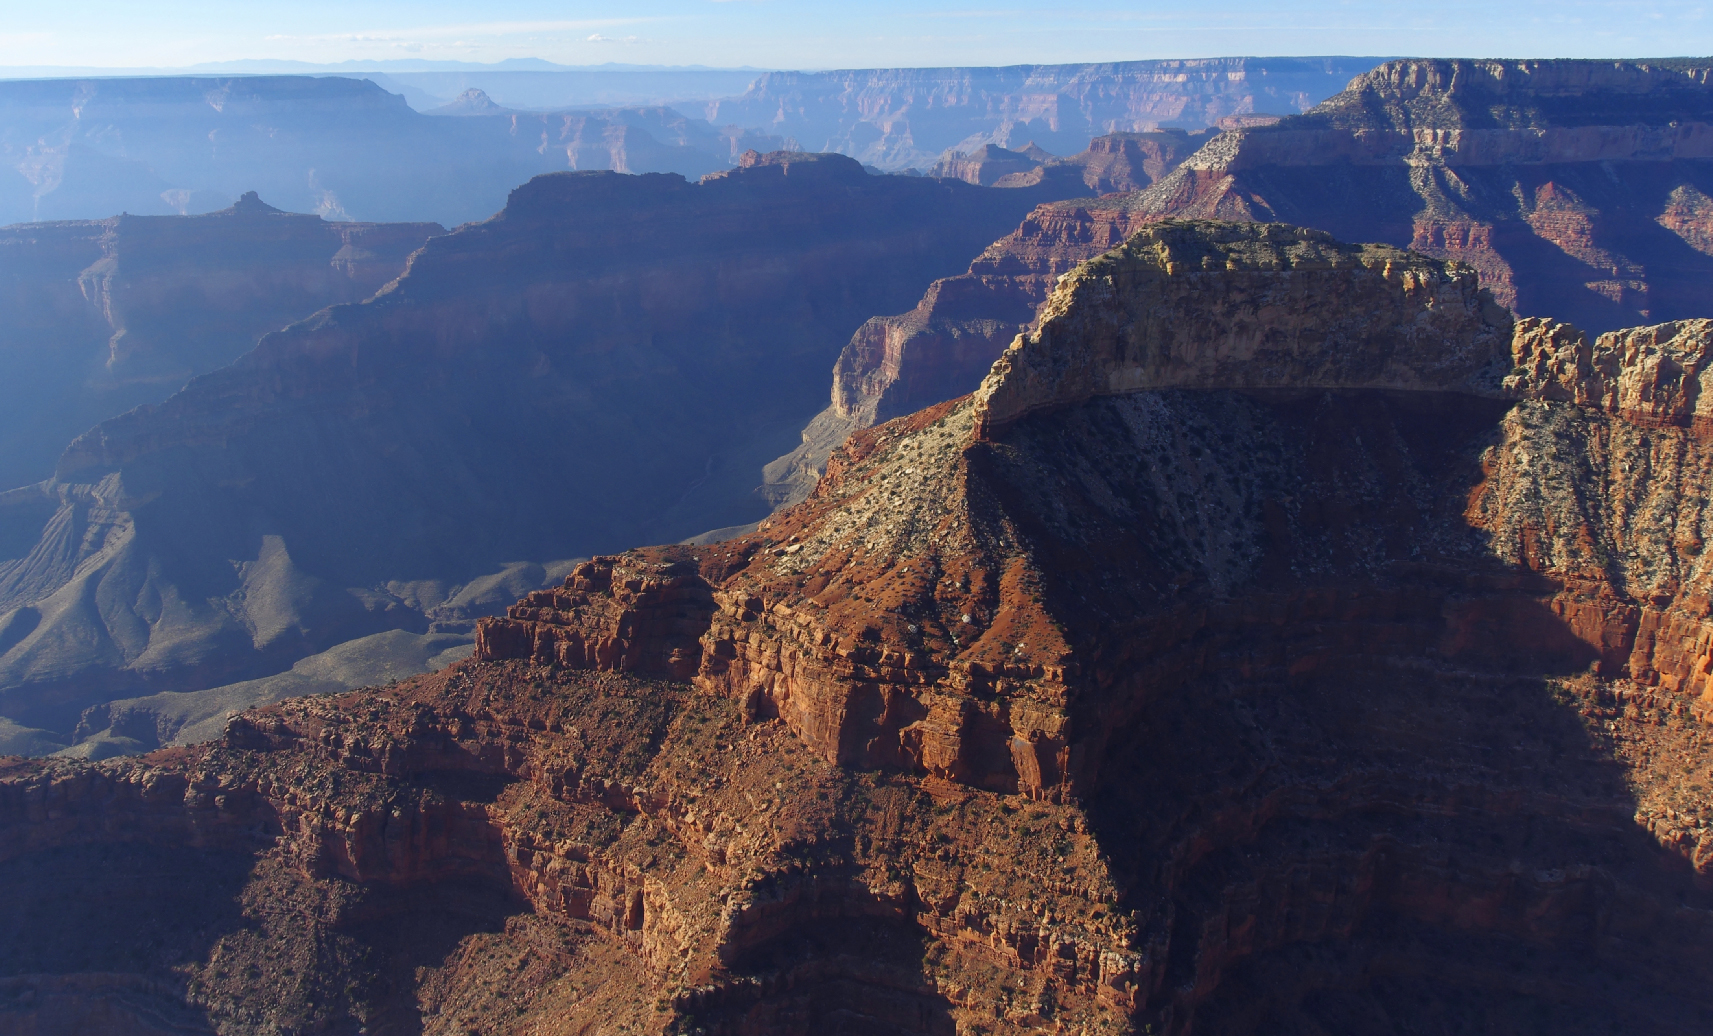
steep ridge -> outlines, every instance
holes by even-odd
[[[769,463],[764,470],[764,490],[775,504],[797,503],[815,487],[829,455],[851,432],[963,395],[977,385],[1016,336],[1028,330],[1059,279],[1081,263],[1118,246],[1147,221],[1122,197],[1047,203],[1028,215],[1015,232],[989,245],[964,274],[935,281],[911,312],[868,319],[851,338],[834,364],[831,404],[806,425],[797,448]]]
[[[7,303],[0,318],[0,487],[10,488],[48,478],[64,445],[102,420],[144,403],[160,402],[194,376],[227,364],[254,346],[258,338],[333,304],[364,299],[404,271],[409,255],[443,228],[436,224],[331,223],[317,216],[281,212],[249,192],[227,210],[191,217],[119,216],[99,221],[17,225],[0,229],[0,279]]]
[[[519,187],[500,216],[430,240],[397,283],[365,303],[334,307],[263,342],[234,365],[197,379],[168,401],[103,423],[65,449],[53,480],[0,497],[0,714],[27,727],[70,733],[85,706],[164,691],[191,691],[274,674],[333,644],[387,630],[469,629],[468,609],[441,625],[436,612],[475,580],[627,546],[636,535],[669,540],[763,516],[754,472],[787,447],[817,406],[826,367],[867,314],[898,308],[1050,194],[1043,189],[988,190],[953,182],[870,175],[844,157],[774,153],[696,185],[672,175],[558,174]]]
[[[1353,80],[1349,89],[1306,114],[1222,135],[1141,196],[1136,204],[1146,215],[1284,221],[1322,228],[1347,239],[1383,241],[1475,265],[1499,301],[1526,315],[1554,316],[1594,332],[1712,313],[1707,193],[1713,190],[1713,65],[1705,61],[1409,61],[1391,62]]]
[[[800,447],[769,464],[763,475],[771,500],[792,503],[811,490],[829,453],[849,432],[959,396],[979,382],[1007,345],[1028,326],[1058,279],[1077,265],[1122,243],[1141,222],[1124,199],[1082,199],[1047,203],[1028,216],[1014,233],[988,246],[963,275],[934,282],[912,312],[869,319],[853,336],[835,363],[831,405],[806,427]],[[1094,139],[1083,153],[1065,158],[1005,152],[1038,161],[1029,170],[985,178],[1004,188],[1056,183],[1064,193],[1080,193],[1078,186],[1101,193],[1135,191],[1164,175],[1189,155],[1200,134],[1161,130],[1153,133],[1113,133]],[[941,171],[975,183],[984,179],[979,158],[972,166],[954,152]]]
[[[607,168],[697,175],[727,167],[734,152],[728,136],[704,124],[685,140],[684,116],[659,107],[617,112],[504,113],[474,118],[451,118],[415,112],[399,97],[366,80],[300,76],[242,76],[19,80],[0,83],[0,222],[103,218],[118,212],[151,215],[199,213],[225,207],[245,191],[255,191],[288,209],[344,220],[437,221],[450,225],[488,217],[502,206],[509,190],[537,174],[567,169]],[[735,150],[765,143],[758,137]]]
[[[236,718],[218,743],[92,766],[20,761],[0,775],[0,867],[9,882],[7,931],[54,918],[54,938],[7,941],[3,1010],[21,1026],[103,1011],[128,1022],[240,1033],[363,1026],[431,1032],[1137,1032],[1176,1033],[1513,1031],[1687,1033],[1713,1020],[1707,716],[1709,469],[1700,398],[1713,322],[1691,321],[1589,337],[1553,321],[1511,321],[1461,265],[1285,226],[1172,222],[1154,225],[1062,281],[1039,327],[1005,355],[978,393],[853,435],[812,497],[741,540],[601,556],[479,628],[477,660],[387,689],[285,703]]]
[[[819,72],[771,72],[761,75],[742,96],[707,105],[707,120],[715,125],[741,125],[792,139],[807,149],[843,153],[883,169],[929,168],[945,150],[972,151],[988,144],[1014,150],[1030,140],[1055,155],[1080,152],[1091,138],[1114,132],[1138,132],[1170,127],[1192,130],[1213,126],[1220,117],[1242,112],[1302,112],[1337,92],[1350,78],[1375,67],[1375,58],[1245,58],[1241,57],[1070,65],[1030,65],[989,68],[872,69]]]

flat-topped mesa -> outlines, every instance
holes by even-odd
[[[1045,306],[1038,331],[1017,338],[976,392],[980,434],[986,435],[1034,411],[1069,405],[1102,396],[1169,388],[1242,389],[1283,388],[1457,390],[1496,395],[1498,369],[1512,320],[1480,287],[1474,270],[1384,245],[1345,245],[1322,232],[1283,225],[1171,220],[1145,227],[1120,247],[1068,274]]]

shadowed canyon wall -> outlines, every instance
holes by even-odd
[[[142,403],[158,403],[195,376],[225,365],[252,348],[260,337],[333,304],[364,299],[403,272],[409,255],[443,228],[435,224],[337,223],[271,208],[251,193],[223,211],[192,217],[121,216],[99,221],[17,225],[0,230],[0,278],[7,304],[0,326],[0,485],[8,489],[48,478],[63,446],[92,426]]]
[[[99,764],[13,762],[0,777],[0,867],[13,889],[0,922],[14,932],[52,916],[54,938],[6,941],[0,1025],[94,1018],[142,1031],[765,1032],[1419,1033],[1501,1031],[1684,1033],[1712,1022],[1708,805],[1713,749],[1706,730],[1708,463],[1698,398],[1713,326],[1696,320],[1590,337],[1553,321],[1512,321],[1461,265],[1278,225],[1163,222],[1070,274],[978,393],[852,435],[813,495],[738,540],[600,556],[479,628],[477,659],[385,689],[290,702],[237,717],[216,743]],[[78,926],[122,907],[144,925]]]
[[[737,169],[694,185],[675,175],[562,174],[538,178],[516,191],[500,216],[430,240],[396,284],[361,304],[336,306],[272,336],[231,366],[198,378],[172,398],[103,423],[65,449],[52,480],[0,496],[0,715],[28,727],[70,733],[85,706],[162,691],[190,691],[278,673],[333,644],[390,630],[431,633],[440,603],[493,574],[530,567],[543,577],[555,561],[757,520],[768,508],[754,490],[762,463],[784,450],[817,407],[825,372],[854,328],[873,312],[898,308],[1028,211],[1049,188],[987,189],[950,181],[872,176],[843,156],[751,153]]]

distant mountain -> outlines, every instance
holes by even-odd
[[[0,223],[33,220],[102,218],[121,212],[162,215],[219,209],[251,189],[284,208],[340,219],[458,223],[487,217],[503,206],[508,190],[540,172],[596,167],[636,172],[669,171],[694,176],[731,166],[733,148],[712,127],[701,125],[693,142],[682,116],[658,110],[538,115],[528,118],[440,119],[414,111],[399,97],[366,80],[297,76],[0,81]]]
[[[0,228],[0,488],[7,489],[48,478],[65,444],[97,423],[145,403],[159,403],[193,377],[225,365],[255,346],[258,339],[332,304],[363,299],[403,272],[409,255],[444,228],[432,223],[382,224],[325,221],[318,216],[281,212],[251,193],[223,211],[194,216],[116,216],[105,220],[26,224]]]
[[[825,399],[826,372],[855,329],[873,312],[897,312],[1053,193],[1053,184],[1004,190],[928,178],[873,176],[842,155],[741,155],[739,168],[696,184],[677,176],[579,172],[538,177],[514,192],[501,215],[429,240],[396,284],[362,304],[340,305],[271,336],[233,365],[199,378],[169,400],[107,421],[65,450],[52,480],[0,495],[0,718],[65,737],[89,705],[163,691],[192,691],[275,674],[337,643],[390,630],[468,632],[472,606],[465,590],[485,579],[519,593],[529,580],[492,578],[531,560],[536,579],[558,571],[550,562],[757,520],[770,509],[755,490],[762,464],[785,450]]]
[[[1348,240],[1381,241],[1472,264],[1499,300],[1524,315],[1553,315],[1593,332],[1713,313],[1713,60],[1541,61],[1407,60],[1382,65],[1312,112],[1222,135],[1135,199],[1136,219],[1184,216],[1291,222],[1327,230]]]
[[[709,105],[706,118],[716,125],[738,125],[789,138],[808,150],[841,152],[883,169],[928,168],[949,148],[969,152],[989,143],[1013,150],[1030,141],[1057,155],[1081,152],[1091,138],[1113,132],[1206,128],[1231,114],[1302,112],[1343,89],[1350,80],[1379,64],[1379,58],[1237,58],[1066,65],[1031,65],[990,68],[869,69],[822,72],[772,72],[761,75],[742,96]]]
[[[1234,59],[978,69],[919,69],[755,75],[748,70],[549,69],[391,69],[349,75],[274,75],[0,80],[0,223],[211,211],[252,189],[287,209],[339,219],[457,223],[484,218],[500,208],[509,189],[542,172],[591,168],[698,175],[729,168],[745,150],[786,149],[844,153],[880,170],[928,169],[946,152],[1022,148],[1030,141],[1054,156],[1080,153],[1097,135],[1197,129],[1234,115],[1307,109],[1374,63],[1365,59]],[[497,110],[473,111],[456,100],[475,90]],[[449,120],[424,114],[427,110],[487,117]]]

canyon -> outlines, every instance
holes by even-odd
[[[1139,62],[998,69],[880,70],[826,73],[584,73],[510,70],[324,76],[248,75],[71,78],[0,81],[0,222],[106,218],[120,212],[142,215],[193,214],[219,210],[251,190],[285,209],[341,220],[459,224],[486,218],[501,208],[510,189],[541,173],[604,168],[629,173],[674,172],[691,178],[733,167],[744,151],[803,150],[845,153],[878,170],[928,169],[946,150],[1021,146],[1032,134],[1054,155],[1077,154],[1094,137],[1117,131],[1198,130],[1234,113],[1302,111],[1335,92],[1373,60],[1234,58],[1192,62]]]
[[[1078,178],[1092,195],[1140,191],[1179,165],[1208,138],[1208,131],[1161,130],[1148,132],[1110,133],[1094,138],[1083,152],[1059,159],[1031,142],[1015,152],[988,143],[968,154],[949,150],[928,172],[930,176],[954,178],[985,186],[1023,186],[1036,184],[1046,177]]]
[[[1382,242],[1473,265],[1499,302],[1524,316],[1551,316],[1595,334],[1646,322],[1713,314],[1713,205],[1703,205],[1713,167],[1701,142],[1713,123],[1712,64],[1693,61],[1605,62],[1572,60],[1513,62],[1402,60],[1381,64],[1309,112],[1270,118],[1227,116],[1216,134],[1187,156],[1176,141],[1148,155],[1099,154],[1136,146],[1125,133],[1095,141],[1089,152],[1063,161],[1081,164],[1093,198],[1045,204],[976,259],[965,274],[934,283],[910,312],[875,317],[856,333],[834,367],[830,406],[806,426],[800,446],[770,463],[765,478],[774,500],[796,500],[810,490],[830,450],[851,431],[972,391],[1015,336],[1029,330],[1058,275],[1120,243],[1148,222],[1169,218],[1281,221],[1324,229],[1346,240]],[[942,171],[980,180],[979,163],[966,156]],[[1004,184],[1021,162],[1000,160],[989,179]],[[1035,176],[1054,171],[1049,159]]]
[[[1136,199],[1142,215],[1277,220],[1322,228],[1347,239],[1381,241],[1472,264],[1500,301],[1526,315],[1550,315],[1591,331],[1705,315],[1710,311],[1707,191],[1713,133],[1713,63],[1690,60],[1638,62],[1413,60],[1388,63],[1352,81],[1350,88],[1310,112],[1224,134]]]
[[[1110,133],[1207,128],[1228,115],[1251,113],[1288,114],[1308,110],[1378,64],[1378,59],[1237,57],[1070,65],[1024,65],[993,68],[913,68],[764,73],[740,96],[708,104],[706,118],[714,125],[739,125],[792,140],[805,149],[843,153],[883,169],[928,168],[947,150],[972,151],[989,144],[1016,150],[1031,141],[1052,154],[1067,155],[1081,151],[1090,139]]]
[[[538,173],[589,167],[697,176],[731,166],[732,147],[715,128],[700,122],[687,136],[685,117],[658,106],[585,112],[493,112],[481,118],[448,118],[415,111],[400,97],[365,79],[299,76],[240,76],[30,80],[0,82],[0,222],[106,218],[121,212],[142,215],[194,214],[222,209],[250,190],[283,208],[343,220],[456,224],[487,218],[502,207],[509,191]]]
[[[1702,399],[1713,321],[1684,320],[1594,334],[1548,318],[1514,318],[1465,264],[1281,224],[1159,220],[1058,278],[1032,326],[971,393],[851,434],[810,496],[736,538],[599,555],[477,627],[473,659],[386,687],[289,701],[235,716],[214,742],[103,762],[9,760],[0,775],[0,870],[17,894],[0,906],[0,931],[49,933],[0,942],[0,1026],[139,1032],[1148,1032],[1694,1032],[1712,1022],[1708,564],[1713,479]]]
[[[826,372],[851,332],[873,313],[896,310],[1060,188],[1053,183],[999,190],[928,178],[875,176],[844,156],[749,152],[733,168],[692,183],[677,175],[586,172],[543,175],[516,189],[499,215],[422,241],[404,273],[361,302],[337,304],[270,335],[231,364],[197,377],[170,398],[117,415],[82,433],[60,454],[48,479],[0,495],[0,742],[38,747],[101,734],[108,747],[150,748],[221,712],[198,705],[165,706],[157,695],[211,694],[227,708],[235,685],[278,676],[338,644],[402,631],[416,637],[470,634],[474,619],[567,572],[571,561],[650,539],[674,540],[764,517],[758,472],[816,411]],[[256,215],[331,241],[363,230],[306,216]],[[117,228],[247,225],[244,213],[145,222],[121,216]],[[446,644],[423,640],[403,654],[435,656]]]

